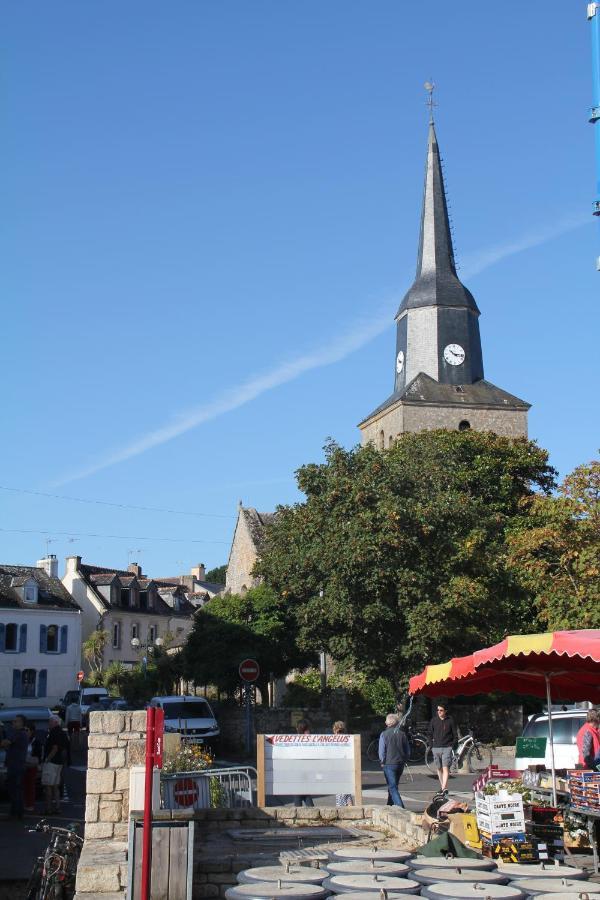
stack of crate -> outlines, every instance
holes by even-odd
[[[526,808],[526,833],[536,840],[540,849],[543,845],[548,858],[561,860],[564,856],[564,816],[562,810],[556,807],[532,805]]]
[[[506,790],[501,790],[495,794],[486,794],[480,791],[475,793],[477,822],[482,842],[482,853],[486,856],[494,858],[504,858],[508,855],[519,857],[518,847],[526,841],[524,809],[521,793],[510,793]]]
[[[600,772],[592,770],[574,770],[569,772],[569,789],[571,796],[571,805],[582,810],[589,810],[595,812],[600,811]]]

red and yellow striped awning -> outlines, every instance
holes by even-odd
[[[551,677],[553,698],[563,700],[600,702],[600,628],[526,635],[511,635],[492,647],[440,664],[427,666],[422,673],[410,679],[409,688],[411,694],[423,693],[428,696],[445,696],[468,695],[497,691],[546,696],[546,675]]]

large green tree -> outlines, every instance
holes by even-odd
[[[577,468],[561,485],[556,496],[537,496],[524,516],[517,521],[509,539],[510,554],[509,561],[519,582],[534,596],[541,625],[549,630],[577,628],[600,628],[600,460]]]
[[[325,449],[325,463],[305,465],[297,472],[298,484],[307,501],[279,509],[257,569],[278,596],[284,598],[297,621],[301,645],[316,650],[323,648],[362,671],[389,677],[398,689],[424,664],[439,661],[501,638],[507,631],[536,630],[527,599],[506,565],[506,531],[514,519],[533,498],[534,490],[549,491],[554,483],[554,472],[548,465],[547,453],[525,439],[511,440],[490,433],[435,431],[404,435],[388,450],[381,452],[370,445],[348,451],[331,442]]]
[[[238,669],[240,662],[246,658],[253,658],[258,661],[261,673],[258,683],[264,698],[268,676],[281,677],[294,668],[302,668],[314,661],[314,653],[299,649],[296,640],[296,623],[286,599],[262,584],[249,590],[243,595],[229,594],[216,596],[196,614],[194,625],[184,649],[185,675],[199,685],[212,684],[225,691],[233,691],[240,683]]]

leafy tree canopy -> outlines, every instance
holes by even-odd
[[[562,483],[557,496],[537,496],[525,515],[517,521],[509,539],[510,554],[509,561],[519,581],[534,597],[542,627],[551,630],[600,627],[600,460],[576,468]]]
[[[314,660],[314,653],[299,650],[296,641],[295,621],[284,598],[262,584],[249,590],[243,595],[228,594],[215,597],[196,614],[194,626],[188,638],[184,651],[185,675],[197,684],[212,684],[225,691],[233,691],[240,683],[238,666],[246,658],[255,658],[259,663],[261,674],[258,684],[264,687],[271,673],[276,677],[285,676],[292,668],[303,668]]]
[[[427,663],[440,661],[501,638],[509,630],[536,630],[523,591],[506,567],[506,528],[533,498],[535,489],[549,491],[554,485],[554,470],[549,467],[546,452],[525,439],[512,440],[489,433],[436,431],[403,435],[388,451],[380,452],[370,445],[348,451],[332,442],[325,447],[325,463],[304,465],[297,473],[298,484],[307,501],[279,509],[257,569],[296,618],[301,646],[312,650],[327,649],[332,656],[374,676],[389,677],[396,689],[404,686],[408,677]]]
[[[228,565],[224,564],[214,568],[207,571],[205,576],[205,580],[212,583],[219,584],[225,584],[227,566]]]

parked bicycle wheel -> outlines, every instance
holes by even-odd
[[[427,743],[423,738],[414,736],[411,740],[411,753],[409,759],[410,763],[420,763],[424,762],[427,749]]]
[[[42,858],[38,858],[35,863],[26,888],[25,896],[25,900],[38,900],[41,890],[43,866]]]
[[[378,749],[379,745],[379,739],[375,737],[368,745],[366,755],[368,760],[374,763],[379,761],[379,753]]]
[[[493,753],[491,748],[476,741],[469,750],[467,758],[468,771],[473,774],[485,771],[492,763]]]

